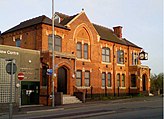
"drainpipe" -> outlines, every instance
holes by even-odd
[[[76,78],[76,61],[77,59],[75,57],[74,69],[75,76],[74,81]],[[73,88],[76,88],[75,87],[76,85],[74,84]],[[73,89],[73,93],[74,93],[74,89]]]
[[[114,52],[115,54],[114,46],[115,48],[115,44],[114,42],[113,49],[113,77],[114,83],[113,81],[114,91],[114,97],[116,95],[115,92],[115,57]]]
[[[129,72],[129,53],[130,55],[129,49],[129,45],[128,48],[128,56],[127,60],[128,64],[128,80],[129,82],[128,89],[129,87],[128,92],[130,95],[130,85]]]

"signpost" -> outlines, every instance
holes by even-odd
[[[18,74],[18,78],[20,81],[21,84],[21,80],[25,79],[24,78],[24,73],[20,72]],[[21,96],[19,96],[19,112],[21,109]]]
[[[15,74],[17,69],[16,65],[17,64],[13,63],[13,59],[8,59],[5,61],[10,61],[6,66],[6,72],[11,75],[10,84],[10,97],[9,110],[9,119],[12,119],[12,88],[13,78],[13,74]]]

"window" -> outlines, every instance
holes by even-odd
[[[105,87],[106,77],[106,73],[104,71],[102,74],[102,87]]]
[[[21,45],[21,40],[20,39],[16,39],[16,47],[20,47]]]
[[[117,87],[120,87],[120,74],[117,74]]]
[[[135,74],[131,74],[131,87],[136,87],[136,75]]]
[[[111,87],[111,73],[108,73],[108,78],[107,76],[108,80],[108,87]]]
[[[132,65],[137,65],[138,63],[138,54],[136,53],[132,53]]]
[[[88,59],[88,44],[84,44],[84,59]]]
[[[59,36],[54,36],[54,41],[55,39],[54,44],[54,50],[57,51],[61,52],[62,46],[62,38]],[[51,50],[52,50],[53,46],[52,42],[53,44],[52,34],[48,36],[48,49]]]
[[[90,86],[90,72],[89,71],[85,71],[85,86],[88,87]]]
[[[124,51],[122,50],[118,50],[117,53],[117,63],[120,64],[124,64]]]
[[[110,49],[108,48],[102,48],[102,61],[105,62],[110,62]]]
[[[52,50],[53,44],[51,43],[53,43],[52,39],[52,35],[49,35],[48,38],[48,50]]]
[[[55,47],[54,45],[55,51],[57,51],[61,52],[62,46],[62,38],[59,36],[55,36]]]
[[[47,67],[45,66],[43,66],[42,71],[42,86],[47,86],[47,80],[48,80],[47,76],[46,72],[47,74]]]
[[[79,42],[77,42],[77,58],[82,58],[82,44]]]
[[[125,74],[122,74],[122,87],[125,87]]]
[[[81,86],[82,84],[82,71],[81,70],[77,70],[76,75],[76,86]]]

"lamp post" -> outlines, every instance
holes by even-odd
[[[52,107],[54,107],[54,99],[55,101],[54,97],[55,99],[54,92],[54,73],[55,73],[54,69],[55,71],[54,66],[55,62],[54,51],[54,0],[52,0],[52,43],[53,41],[52,46],[52,71],[53,69],[52,78]]]

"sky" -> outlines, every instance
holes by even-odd
[[[156,74],[164,72],[163,57],[163,44],[164,46],[163,39],[163,0],[54,0],[55,4],[55,11],[70,15],[73,15],[81,12],[83,8],[87,16],[93,24],[94,23],[113,29],[112,28],[119,25],[123,27],[123,37],[143,48],[145,52],[148,52],[149,58],[148,60],[142,62],[143,65],[148,65],[151,69],[151,73]],[[1,13],[0,18],[0,30],[2,33],[12,27],[19,24],[21,22],[38,16],[45,15],[51,18],[52,14],[52,0],[0,0],[0,9]]]

